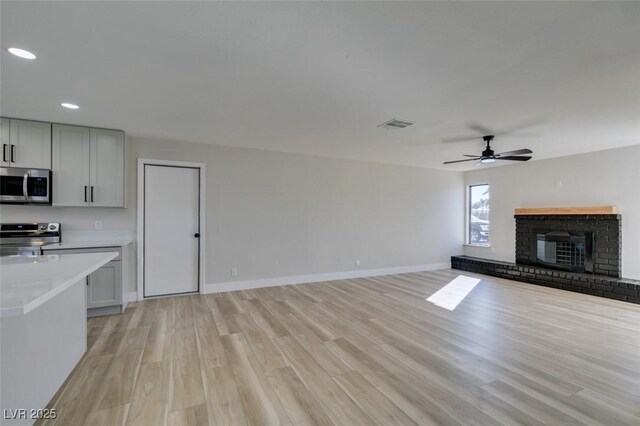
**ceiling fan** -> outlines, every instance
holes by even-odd
[[[494,139],[494,135],[486,135],[481,138],[486,142],[486,147],[480,156],[464,154],[464,156],[473,158],[449,161],[444,162],[443,164],[448,164],[472,161],[479,161],[476,165],[481,163],[485,164],[494,162],[497,160],[524,161],[530,160],[533,157],[521,154],[532,154],[531,149],[522,149],[495,154],[494,150],[490,146],[490,142]]]

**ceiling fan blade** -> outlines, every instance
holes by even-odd
[[[513,133],[507,132],[509,133],[499,133],[494,136],[498,136],[497,137],[507,136],[510,138],[540,138],[542,134],[538,133]]]
[[[499,156],[501,157],[496,157],[496,160],[502,160],[521,161],[527,161],[531,159],[533,157],[529,156]]]
[[[476,135],[467,135],[467,136],[448,138],[442,139],[442,141],[446,143],[457,142],[475,141],[480,140],[482,136]]]
[[[470,123],[467,127],[470,129],[482,134],[482,135],[495,134],[495,132],[488,128],[482,125],[475,123]]]
[[[447,164],[458,163],[462,162],[473,161],[481,159],[481,157],[475,157],[477,158],[463,159],[461,160],[447,161],[442,164]]]
[[[478,158],[479,157],[476,153],[476,155],[463,154],[463,156],[468,157]]]
[[[516,150],[504,152],[497,154],[497,156],[509,156],[525,154],[529,154],[534,153],[529,149],[518,149],[520,150]]]
[[[477,136],[465,136],[442,139],[443,142],[461,142],[481,139],[484,135],[505,136],[509,135],[511,137],[540,137],[540,134],[522,133],[522,131],[545,123],[545,120],[538,118],[522,122],[517,125],[512,126],[503,130],[495,129],[491,129],[486,126],[476,123],[468,123],[466,127],[472,131],[477,132]]]
[[[545,120],[541,118],[534,118],[529,120],[521,122],[518,124],[498,132],[496,135],[509,135],[521,133],[524,130],[530,129],[530,128],[539,126],[544,124]],[[536,136],[534,135],[516,135],[519,136],[527,136],[525,137]]]

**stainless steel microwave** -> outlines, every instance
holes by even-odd
[[[52,174],[51,170],[39,169],[11,168],[0,168],[0,203],[5,204],[36,204],[51,205]]]

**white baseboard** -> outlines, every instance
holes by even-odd
[[[449,262],[441,263],[383,268],[363,270],[357,270],[317,274],[281,277],[262,279],[216,283],[206,284],[204,291],[205,294],[276,286],[311,283],[347,279],[369,277],[387,275],[408,273],[444,269],[449,269],[451,266]]]

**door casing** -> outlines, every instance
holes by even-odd
[[[145,177],[144,170],[146,165],[169,166],[195,168],[199,170],[199,178],[200,182],[199,191],[199,220],[200,224],[199,251],[198,292],[203,295],[206,281],[205,277],[206,227],[206,204],[205,200],[206,188],[206,172],[204,163],[200,163],[166,160],[162,160],[142,158],[138,158],[137,167],[137,265],[136,300],[140,301],[144,299],[143,283],[144,283],[144,219]]]

